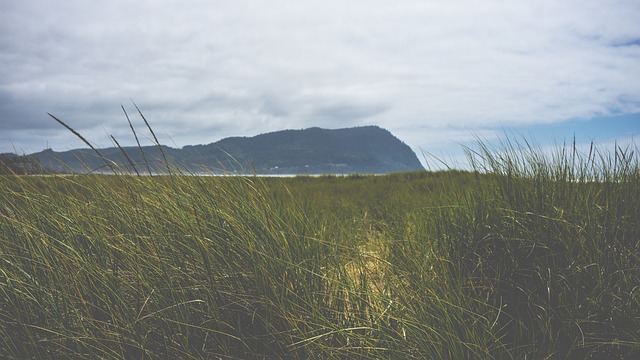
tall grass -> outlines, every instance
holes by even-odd
[[[0,180],[0,358],[417,358],[486,359],[501,358],[627,358],[640,351],[640,248],[640,169],[634,149],[615,149],[611,154],[595,147],[583,155],[572,145],[547,155],[528,143],[509,141],[497,149],[481,143],[469,152],[477,171],[396,174],[379,176],[269,178],[192,176],[172,167],[170,176],[95,175],[67,176],[3,176]]]
[[[475,225],[465,224],[463,229],[478,228],[474,236],[459,236],[460,240],[446,243],[451,255],[460,257],[457,270],[461,277],[476,278],[493,290],[487,294],[489,302],[503,307],[506,315],[500,322],[505,330],[505,339],[514,343],[530,344],[530,352],[535,358],[552,355],[563,358],[627,358],[640,350],[640,297],[638,293],[640,281],[640,169],[635,149],[618,147],[607,153],[592,144],[588,152],[581,153],[575,145],[560,147],[548,155],[526,141],[507,140],[499,149],[482,143],[472,155],[480,169],[492,175],[493,188],[490,193],[476,194],[470,207],[475,213]],[[465,208],[465,218],[472,214]]]
[[[264,353],[287,353],[287,338],[297,336],[287,332],[288,319],[281,314],[281,303],[294,294],[301,306],[309,306],[306,293],[317,291],[323,278],[314,272],[326,255],[322,243],[301,235],[277,216],[249,179],[176,178],[170,179],[135,177],[84,176],[64,178],[23,178],[3,179],[2,240],[2,272],[4,276],[2,298],[3,338],[9,342],[2,348],[13,356],[46,356],[50,351],[57,356],[80,355],[103,357],[177,356],[234,355],[242,357]]]

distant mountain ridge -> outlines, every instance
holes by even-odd
[[[43,167],[59,172],[71,172],[110,171],[108,164],[115,164],[119,169],[134,172],[130,163],[134,164],[137,171],[144,174],[149,170],[158,173],[166,172],[165,155],[171,164],[189,172],[227,172],[269,174],[336,174],[365,173],[380,174],[394,172],[424,170],[415,153],[405,144],[385,129],[374,125],[340,129],[324,129],[315,127],[301,130],[285,130],[262,134],[251,137],[231,137],[206,145],[189,145],[179,149],[163,146],[151,146],[98,149],[102,159],[92,149],[78,149],[62,152],[47,150],[33,154]]]

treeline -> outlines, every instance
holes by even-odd
[[[30,155],[24,155],[22,156],[10,153],[6,153],[4,154],[0,154],[0,174],[4,175],[11,174],[16,174],[20,175],[29,174],[36,174],[45,172],[44,168],[41,165],[37,157]]]

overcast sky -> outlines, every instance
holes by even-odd
[[[46,114],[50,111],[100,146],[111,146],[108,134],[114,135],[122,145],[135,144],[120,105],[135,113],[130,98],[136,102],[166,145],[208,144],[228,136],[249,136],[271,131],[312,127],[337,128],[374,124],[386,128],[417,151],[456,156],[455,150],[475,136],[491,139],[507,131],[530,134],[543,142],[575,135],[582,141],[631,141],[640,127],[640,0],[521,1],[335,0],[225,0],[179,1],[167,0],[105,1],[65,0],[0,0],[0,152],[32,153],[50,147],[58,151],[85,146]],[[135,126],[143,133],[144,124],[133,116]]]

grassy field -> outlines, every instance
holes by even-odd
[[[370,176],[269,178],[237,177],[159,176],[101,175],[61,176],[0,176],[0,358],[234,358],[563,359],[567,358],[628,359],[640,352],[640,166],[634,149],[592,150],[582,153],[569,146],[548,154],[522,143],[508,142],[495,149],[482,144],[469,152],[477,172],[445,171]]]

